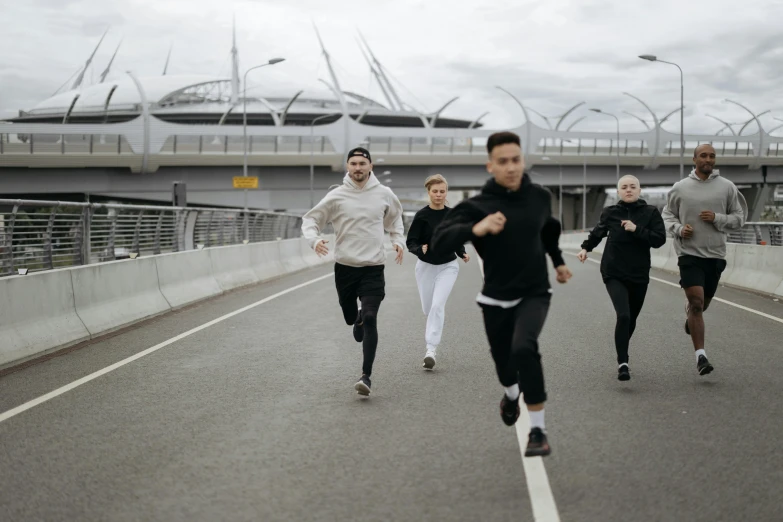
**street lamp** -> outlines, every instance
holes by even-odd
[[[618,182],[620,178],[620,129],[619,118],[615,115],[611,113],[606,112],[596,108],[591,108],[590,111],[612,117],[616,120],[617,147],[616,148],[616,176]]]
[[[343,114],[342,112],[338,113],[334,113],[322,115],[315,118],[311,121],[310,142],[311,140],[310,169],[310,208],[314,208],[314,127],[316,122],[322,119],[330,117],[339,116]]]
[[[684,134],[684,87],[683,72],[681,67],[675,63],[661,60],[654,55],[640,55],[639,58],[653,62],[657,61],[658,62],[676,66],[679,69],[681,81],[681,98],[680,117],[681,121],[680,136],[680,178],[684,179],[684,151],[685,147]]]
[[[274,65],[285,60],[284,58],[273,58],[266,63],[255,66],[248,69],[243,76],[243,109],[243,177],[247,177],[247,102],[247,98],[246,94],[247,90],[247,74],[253,70],[270,65]],[[248,220],[248,189],[244,188],[244,217],[245,239],[249,239]]]

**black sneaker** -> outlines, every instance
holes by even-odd
[[[363,374],[359,381],[355,385],[355,389],[359,395],[369,396],[371,391],[371,382],[369,377]]]
[[[705,355],[701,355],[698,357],[697,368],[700,375],[706,375],[712,372],[714,368],[708,360]]]
[[[362,342],[364,335],[363,323],[361,320],[361,311],[360,309],[357,315],[357,318],[353,326],[353,336],[356,342]]]
[[[504,394],[504,395],[500,403],[500,411],[503,422],[508,426],[511,426],[515,424],[520,415],[519,398],[513,401]]]
[[[623,364],[619,366],[618,371],[618,380],[623,381],[627,381],[631,379],[629,368],[627,364]]]
[[[546,456],[551,453],[551,449],[548,443],[546,435],[541,429],[536,427],[530,431],[528,443],[525,454],[525,457]]]

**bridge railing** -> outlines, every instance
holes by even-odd
[[[746,224],[743,228],[737,231],[733,231],[728,234],[728,241],[732,243],[779,246],[783,246],[783,223],[775,222],[751,222]]]
[[[245,213],[242,209],[190,208],[177,207],[0,199],[0,277],[15,274],[20,269],[36,271],[117,260],[137,256],[151,255],[243,243],[246,237],[249,243],[301,237],[301,217],[293,214],[262,211],[249,211]]]

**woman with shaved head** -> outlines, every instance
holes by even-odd
[[[638,178],[627,174],[619,180],[617,187],[619,199],[618,203],[605,208],[598,223],[582,244],[582,248],[577,257],[584,263],[588,253],[600,244],[604,237],[608,237],[601,261],[601,274],[617,315],[615,338],[618,366],[618,380],[625,381],[630,379],[628,350],[630,339],[636,327],[636,322],[643,305],[649,282],[649,273],[651,266],[650,249],[663,247],[667,238],[663,218],[657,208],[640,199],[641,187]]]

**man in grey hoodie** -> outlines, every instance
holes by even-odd
[[[327,241],[321,237],[321,232],[329,221],[333,224],[336,235],[334,254],[335,260],[335,280],[339,301],[346,323],[353,326],[354,339],[363,344],[363,358],[362,375],[354,388],[360,395],[369,396],[371,386],[370,377],[378,343],[377,315],[381,302],[385,296],[384,264],[386,259],[385,242],[385,232],[389,232],[391,241],[397,253],[396,262],[401,265],[405,247],[401,203],[391,189],[381,184],[372,171],[373,167],[370,152],[360,146],[349,151],[347,159],[347,171],[342,185],[332,190],[311,210],[303,216],[302,233],[319,256],[328,255]],[[361,309],[357,305],[357,297],[361,303]]]
[[[717,290],[721,275],[726,267],[726,237],[728,231],[740,229],[744,225],[747,207],[743,196],[732,182],[720,176],[719,171],[714,168],[716,157],[714,148],[707,143],[695,148],[693,160],[695,167],[688,177],[677,182],[669,193],[667,204],[662,214],[668,232],[673,236],[680,274],[680,285],[684,290],[687,298],[685,331],[691,336],[696,355],[699,375],[709,374],[714,368],[707,358],[704,347],[705,339],[705,326],[702,313],[707,309]]]

